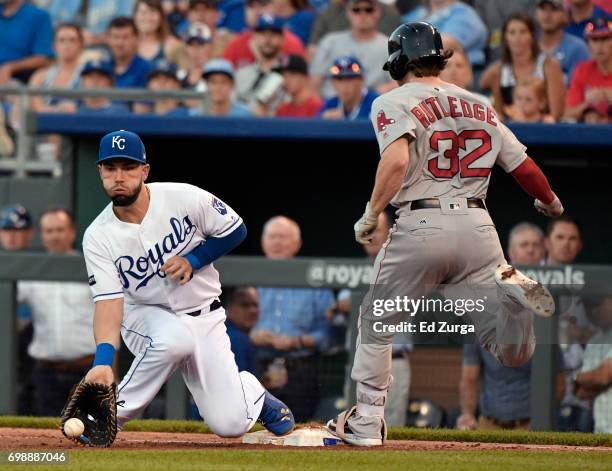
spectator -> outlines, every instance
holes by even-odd
[[[273,15],[280,18],[284,21],[286,28],[300,38],[304,46],[308,44],[310,35],[316,14],[310,7],[308,0],[271,0],[272,10]]]
[[[568,370],[567,385],[564,396],[561,402],[559,430],[564,431],[577,431],[590,432],[592,428],[592,419],[588,401],[582,400],[573,393],[572,378],[582,368],[584,352],[582,344],[586,343],[593,333],[593,327],[586,316],[584,302],[580,297],[567,295],[563,295],[558,298],[557,307],[559,322],[559,341],[562,350],[564,363]],[[582,239],[582,232],[577,222],[567,215],[551,220],[547,228],[545,242],[547,253],[546,265],[553,266],[565,265],[574,263],[583,246]]]
[[[256,26],[252,44],[253,50],[258,58],[257,62],[237,69],[236,74],[236,88],[238,99],[244,103],[248,104],[257,115],[269,114],[273,115],[282,97],[282,76],[273,70],[279,63],[281,56],[281,49],[283,41],[283,27],[280,19],[268,15],[264,15],[259,18]]]
[[[577,66],[568,91],[567,100],[566,117],[572,119],[578,119],[588,107],[601,102],[612,103],[612,21],[598,20],[586,29],[589,47],[594,59],[582,63]]]
[[[13,155],[15,150],[15,145],[13,139],[9,133],[4,108],[0,101],[0,157],[8,157]]]
[[[504,366],[487,350],[479,344],[465,344],[463,349],[464,355],[459,390],[460,394],[461,414],[457,420],[457,428],[464,430],[475,429],[487,430],[514,429],[521,429],[528,430],[530,426],[531,386],[531,360],[522,366],[513,368]],[[564,393],[565,374],[562,360],[559,356],[560,363],[557,377],[558,391],[558,397],[562,397]],[[476,420],[478,408],[481,414]],[[511,263],[517,263],[511,259]]]
[[[543,262],[545,254],[544,239],[544,232],[536,225],[529,222],[522,222],[517,224],[511,229],[509,234],[507,252],[511,264],[524,265],[539,265]]]
[[[32,220],[29,212],[22,205],[16,204],[4,207],[0,212],[0,245],[3,250],[10,251],[24,250],[29,247],[33,234]]]
[[[536,0],[473,0],[473,6],[489,30],[488,53],[488,58],[489,62],[499,60],[501,55],[502,36],[502,27],[506,19],[517,12],[525,12],[532,18],[536,4]]]
[[[87,1],[87,15],[84,33],[85,37],[86,45],[90,46],[95,45],[105,45],[107,42],[107,37],[110,26],[114,19],[120,17],[131,17],[133,13],[134,0],[79,0],[80,8],[84,8],[84,2]]]
[[[470,62],[464,50],[460,47],[455,49],[453,54],[447,61],[446,67],[441,71],[440,76],[441,79],[467,90],[469,90],[481,100],[491,106],[489,98],[472,90],[473,86],[473,70]]]
[[[449,48],[448,40],[457,41],[466,52],[471,64],[476,68],[482,69],[485,64],[485,56],[484,52],[487,42],[487,28],[474,9],[462,2],[455,0],[429,0],[427,6],[421,6],[401,18],[403,22],[425,21],[434,25],[442,33],[444,45]]]
[[[33,74],[28,85],[33,87],[50,88],[77,88],[80,80],[81,66],[79,62],[84,44],[81,28],[75,24],[59,24],[55,31],[54,48],[56,59],[55,63],[48,68],[40,69]],[[54,111],[67,112],[73,112],[77,109],[74,101],[60,100],[54,97],[46,97],[36,96],[31,98],[31,108],[37,112],[50,112]]]
[[[87,283],[32,281],[34,282],[19,282],[17,288],[19,302],[26,303],[31,308],[34,331],[34,337],[28,349],[30,355],[35,361],[33,373],[37,413],[43,416],[58,416],[72,387],[81,380],[90,368],[94,357],[96,345],[93,335],[93,305]],[[52,209],[45,212],[40,220],[42,242],[47,252],[52,253],[79,256],[73,248],[76,231],[71,213],[63,209]]]
[[[565,83],[569,84],[574,71],[578,63],[591,59],[590,51],[583,40],[571,35],[564,30],[567,23],[567,18],[563,0],[539,0],[535,16],[536,22],[540,30],[539,43],[540,50],[549,56],[556,58],[559,62],[565,78]]]
[[[535,28],[531,19],[523,13],[517,13],[510,16],[506,21],[503,28],[502,58],[485,71],[480,82],[480,88],[484,90],[492,90],[496,109],[500,117],[505,118],[509,116],[508,109],[513,103],[513,90],[516,84],[532,76],[544,80],[551,114],[556,122],[562,116],[565,99],[565,90],[561,68],[557,60],[553,58],[549,58],[539,50],[535,34]]]
[[[110,64],[106,62],[98,61],[91,61],[85,64],[81,73],[80,89],[99,89],[112,88],[114,85],[114,74]],[[114,103],[106,97],[102,96],[92,96],[83,98],[81,103],[78,108],[78,113],[83,114],[110,115],[115,115],[130,112],[127,106],[124,102],[118,103]]]
[[[182,84],[183,88],[206,92],[206,87],[205,83],[202,79],[202,72],[206,63],[213,57],[213,39],[210,29],[204,24],[193,24],[189,29],[185,37],[187,58],[187,67],[178,71],[177,75]]]
[[[255,28],[261,16],[265,14],[272,15],[272,6],[269,0],[247,0],[245,14],[246,24],[248,29],[229,41],[223,53],[223,57],[231,62],[235,69],[251,64],[257,61],[255,54],[254,37],[253,28]],[[297,54],[295,55],[305,56],[305,49],[300,39],[288,30],[282,29],[283,40],[281,46],[281,54],[284,55]]]
[[[548,106],[545,86],[543,81],[533,77],[529,77],[516,85],[513,91],[513,101],[514,105],[511,109],[512,113],[509,112],[509,117],[512,121],[524,123],[543,123],[554,124],[555,122],[552,116],[546,113]]]
[[[310,43],[308,48],[310,57],[314,57],[317,48],[322,38],[328,34],[346,30],[350,28],[349,18],[347,16],[347,0],[330,0],[328,5],[322,10],[318,12],[310,37]],[[381,17],[378,25],[378,29],[383,35],[388,36],[400,25],[401,19],[395,6],[391,4],[380,3]]]
[[[591,307],[589,315],[594,324],[600,328],[601,332],[590,339],[584,354],[584,362],[581,370],[577,375],[575,381],[576,395],[583,399],[593,400],[595,433],[612,433],[612,298],[607,297],[599,300],[590,302]]]
[[[581,39],[585,38],[586,28],[589,23],[595,23],[596,20],[601,19],[607,19],[612,12],[607,12],[601,8],[593,4],[593,0],[569,0],[570,7],[568,13],[569,19],[569,23],[566,28],[567,32]]]
[[[208,91],[207,98],[204,103],[204,108],[193,113],[194,115],[202,114],[208,116],[247,117],[252,116],[251,110],[246,106],[240,103],[235,102],[233,98],[234,92],[234,73],[233,68],[230,62],[224,59],[214,59],[206,64],[203,72],[203,76]]]
[[[47,66],[53,56],[52,44],[53,40],[53,29],[51,19],[48,13],[41,9],[22,0],[4,0],[0,5],[0,86],[5,85],[13,78],[25,83],[36,69]]]
[[[222,14],[219,10],[220,3],[216,0],[191,0],[189,3],[189,9],[187,17],[179,29],[178,33],[185,36],[191,27],[195,25],[205,25],[209,28],[212,39],[212,57],[220,57],[228,43],[234,35],[226,29],[218,28],[218,24]]]
[[[388,38],[381,33],[377,29],[381,14],[380,4],[375,0],[350,0],[347,6],[347,13],[351,29],[343,31],[330,33],[321,39],[311,65],[311,74],[313,78],[313,88],[319,90],[324,99],[333,96],[334,89],[329,80],[325,80],[327,71],[335,59],[342,56],[352,56],[358,59],[363,66],[366,86],[381,93],[395,87],[395,83],[390,81],[389,75],[382,69],[387,57],[387,46]]]
[[[258,358],[259,369],[264,373],[265,382],[269,385],[268,390],[291,408],[297,422],[303,422],[313,417],[320,398],[320,386],[317,359],[317,352],[325,349],[328,342],[328,333],[325,315],[327,310],[333,302],[333,295],[330,290],[299,288],[258,288],[260,303],[260,318],[251,333],[252,342],[259,347]],[[262,236],[262,248],[267,258],[278,260],[293,258],[301,247],[300,229],[296,222],[286,217],[278,216],[266,222]]]
[[[140,57],[152,63],[164,59],[174,63],[178,63],[183,53],[183,46],[181,42],[170,33],[169,27],[162,8],[161,0],[136,0],[134,8],[133,17],[138,36],[138,47],[137,51]]]
[[[335,60],[333,65],[330,69],[329,76],[337,95],[328,99],[320,111],[319,116],[325,119],[346,119],[350,120],[361,119],[369,119],[372,104],[378,94],[365,88],[366,83],[363,76],[363,70],[360,62],[354,57],[342,57]]]
[[[227,318],[226,323],[227,332],[239,371],[247,371],[257,376],[256,349],[249,336],[250,332],[256,324],[259,318],[259,297],[255,287],[247,286],[235,288],[231,294],[226,309]]]
[[[115,86],[122,88],[137,88],[146,86],[146,79],[151,69],[151,64],[137,54],[138,44],[138,33],[134,22],[131,18],[123,17],[118,17],[111,20],[108,30],[108,43],[111,53],[111,57],[110,64],[114,72],[115,80]]]
[[[185,29],[187,21],[187,13],[189,9],[190,0],[162,0],[162,7],[167,20],[172,32],[179,36],[181,32],[181,28]]]
[[[276,70],[282,74],[284,82],[284,89],[289,99],[281,104],[276,111],[276,117],[296,117],[309,118],[316,117],[323,104],[322,99],[309,87],[308,64],[301,56],[291,55],[284,58],[281,64]]]
[[[181,83],[176,74],[176,65],[163,60],[157,62],[147,78],[147,88],[152,91],[168,91],[181,89]],[[189,116],[189,110],[181,104],[179,100],[170,98],[164,99],[157,99],[153,101],[152,110],[153,114],[162,116],[175,117],[184,117]]]
[[[599,101],[601,102],[589,104],[585,110],[582,116],[580,121],[586,124],[608,124],[611,122],[612,114],[612,104],[607,101]]]

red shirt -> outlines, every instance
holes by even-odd
[[[567,95],[567,106],[574,107],[579,105],[585,101],[586,93],[590,88],[608,88],[612,89],[612,74],[604,75],[599,68],[594,60],[590,60],[580,63],[575,69]]]
[[[234,38],[228,43],[223,53],[223,57],[231,62],[236,69],[254,63],[255,57],[250,47],[249,43],[253,35],[253,31],[245,31]],[[284,41],[281,49],[282,55],[296,54],[305,57],[305,49],[299,37],[287,30],[283,30]]]
[[[282,103],[277,109],[276,114],[277,117],[301,117],[306,118],[315,117],[323,106],[323,100],[318,95],[314,94],[300,104],[296,104],[289,102]]]

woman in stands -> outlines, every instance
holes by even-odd
[[[160,0],[137,0],[134,7],[134,19],[138,33],[138,54],[143,58],[154,63],[162,59],[177,64],[184,61],[184,52],[182,42],[171,34]]]
[[[502,29],[502,59],[490,66],[484,73],[480,82],[480,89],[492,91],[496,110],[502,118],[506,118],[512,114],[513,98],[513,90],[517,83],[525,81],[531,77],[535,77],[544,81],[550,114],[556,122],[563,114],[566,93],[562,71],[559,62],[553,58],[549,58],[543,53],[539,51],[534,24],[528,15],[519,12],[509,16]]]
[[[53,48],[55,53],[55,61],[50,67],[38,70],[30,77],[29,85],[33,87],[50,88],[77,88],[79,83],[81,70],[80,59],[84,44],[84,39],[80,27],[75,24],[65,23],[57,26],[55,31]],[[77,109],[74,101],[63,100],[53,97],[33,96],[31,100],[32,109],[37,112],[73,112]]]

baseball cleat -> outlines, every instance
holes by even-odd
[[[294,417],[288,406],[267,391],[265,391],[263,407],[258,420],[262,423],[267,430],[278,436],[286,435],[294,429],[295,423]]]
[[[382,446],[387,436],[387,431],[386,424],[383,418],[379,417],[374,417],[368,418],[377,423],[380,419],[380,424],[374,423],[376,430],[371,436],[366,436],[366,433],[358,433],[349,427],[348,418],[356,413],[356,406],[339,414],[337,418],[329,420],[326,425],[328,431],[345,442],[352,445],[368,447],[373,446]]]
[[[537,315],[544,317],[549,317],[553,315],[555,311],[555,303],[553,298],[548,289],[540,283],[529,278],[515,268],[510,265],[499,265],[495,272],[495,280],[497,285],[508,298],[528,309]]]

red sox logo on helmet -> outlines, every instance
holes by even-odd
[[[377,124],[378,132],[381,132],[386,130],[387,129],[387,125],[394,124],[395,120],[392,118],[387,118],[385,113],[384,110],[380,110],[377,115]]]

